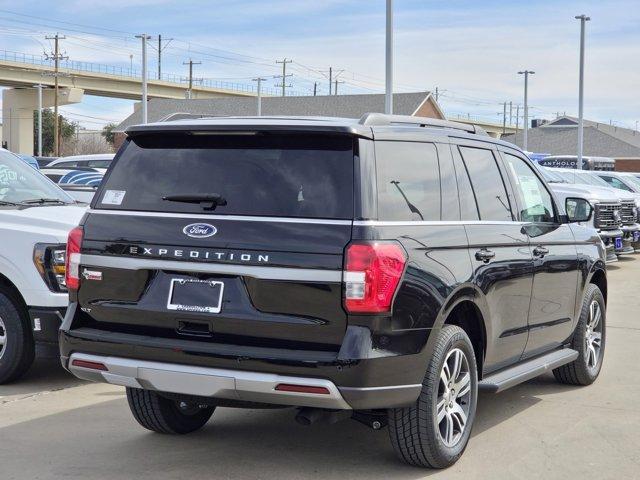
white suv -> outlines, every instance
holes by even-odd
[[[85,212],[85,207],[78,206],[74,200],[51,181],[13,154],[0,148],[0,257],[0,384],[15,380],[27,371],[35,358],[36,344],[42,347],[37,350],[55,355],[57,348],[57,332],[68,303],[68,297],[65,282],[65,255],[66,241],[69,230],[78,224]]]

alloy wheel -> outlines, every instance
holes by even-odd
[[[602,345],[602,310],[600,304],[597,300],[592,300],[592,301],[589,307],[589,316],[587,322],[585,333],[585,361],[589,370],[593,370],[597,369],[600,357]]]
[[[0,357],[1,359],[6,349],[7,338],[7,334],[5,325],[1,317],[0,320]]]
[[[466,428],[471,402],[471,378],[467,356],[461,349],[455,348],[448,353],[441,371],[436,406],[436,420],[440,436],[445,445],[453,448],[463,436]]]

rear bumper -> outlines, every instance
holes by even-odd
[[[414,401],[420,393],[421,384],[358,388],[350,387],[338,387],[332,381],[320,378],[289,376],[259,372],[202,367],[78,353],[74,353],[69,357],[62,357],[63,365],[78,378],[128,387],[172,393],[241,401],[345,410],[383,408],[405,405]],[[275,390],[281,384],[321,388],[324,393],[309,393]],[[105,371],[87,366],[94,364],[104,365]],[[82,364],[76,365],[77,360]]]

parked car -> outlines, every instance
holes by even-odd
[[[606,249],[606,263],[616,262],[619,255],[633,253],[634,251],[624,239],[625,235],[622,213],[623,208],[619,193],[615,190],[607,187],[587,186],[572,184],[559,175],[558,169],[539,166],[538,169],[561,202],[565,199],[577,196],[587,199],[595,210],[592,218],[584,224],[596,229]]]
[[[46,166],[49,168],[54,168],[75,169],[75,170],[87,168],[96,169],[102,173],[105,173],[111,162],[114,157],[114,154],[110,153],[108,154],[101,154],[81,155],[62,157],[53,161]]]
[[[80,170],[51,168],[47,167],[40,170],[43,174],[56,183],[71,196],[79,202],[86,203],[90,203],[102,180],[104,174],[96,169],[92,169]]]
[[[565,169],[554,169],[553,171],[569,182],[581,185],[587,185],[600,188],[605,187],[611,189],[620,199],[621,205],[622,229],[624,233],[623,239],[624,245],[624,253],[629,253],[633,252],[640,247],[640,224],[638,224],[640,208],[640,193],[618,188],[613,186],[608,183],[595,172],[590,171]]]
[[[604,247],[595,230],[571,222],[589,222],[593,209],[585,198],[568,197],[560,204],[530,161],[516,146],[492,138],[472,126],[426,118],[366,114],[361,120],[308,118],[216,118],[157,123],[128,128],[125,142],[80,226],[70,232],[67,251],[70,304],[60,331],[61,363],[79,378],[125,386],[132,414],[144,428],[161,433],[187,433],[203,427],[218,407],[298,406],[297,420],[303,424],[352,417],[376,429],[388,424],[391,443],[400,458],[410,464],[441,469],[454,463],[464,452],[474,422],[479,390],[498,392],[552,369],[559,383],[587,386],[597,378],[604,354],[607,286]]]
[[[640,180],[633,173],[621,172],[595,172],[593,173],[603,180],[612,187],[630,192],[636,193],[640,194]]]
[[[65,245],[68,233],[80,220],[86,209],[77,206],[75,201],[59,188],[16,156],[4,149],[0,149],[0,263],[0,384],[16,380],[27,371],[34,359],[37,345],[40,352],[46,355],[57,355],[57,332],[68,303],[68,298],[65,280]]]
[[[40,168],[42,168],[46,166],[55,160],[60,157],[46,156],[35,156],[36,160]]]
[[[39,165],[35,157],[34,157],[30,155],[22,154],[16,154],[16,155],[28,164],[37,170],[39,169]]]

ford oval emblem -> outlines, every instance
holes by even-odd
[[[212,225],[204,223],[195,223],[187,225],[183,228],[183,233],[188,236],[194,238],[205,238],[213,236],[217,233],[217,229]]]

